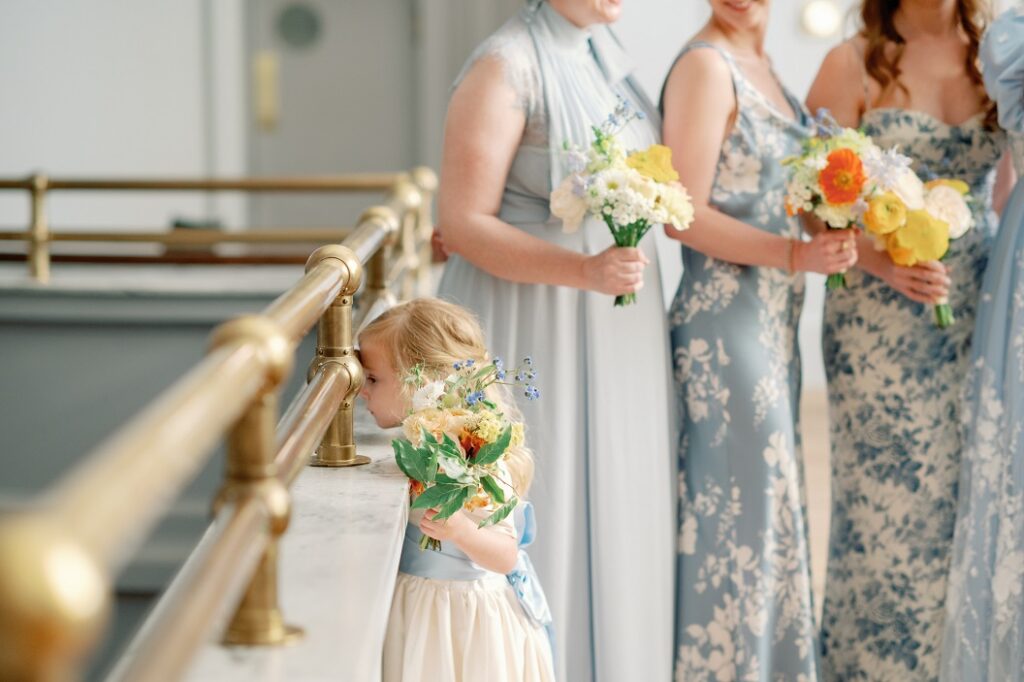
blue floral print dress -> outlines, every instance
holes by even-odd
[[[947,596],[941,677],[944,682],[992,682],[1024,679],[1024,180],[1019,179],[1002,217],[997,239],[985,274],[972,347],[972,357],[963,412],[964,440],[952,561]],[[1000,124],[1010,135],[1012,156],[1019,178],[1024,176],[1024,6],[1004,12],[990,27],[982,43],[981,60],[987,91],[997,104]]]
[[[817,679],[818,646],[813,613],[803,492],[798,413],[800,367],[796,334],[803,296],[804,277],[780,269],[742,266],[720,261],[683,246],[684,272],[670,312],[675,376],[683,416],[680,446],[676,680],[734,680],[810,682]],[[782,113],[747,80],[728,53],[707,43],[693,43],[685,49],[717,49],[730,67],[737,104],[736,124],[722,146],[710,200],[718,210],[762,230],[787,237],[800,237],[801,225],[784,211],[785,157],[799,153],[810,121],[800,102],[786,92],[791,111]]]
[[[962,443],[960,435],[961,400],[981,282],[995,225],[990,202],[994,169],[1003,152],[1005,134],[986,129],[982,113],[959,125],[950,125],[927,114],[906,109],[880,108],[865,112],[861,125],[883,149],[896,145],[914,160],[914,170],[926,181],[932,175],[967,181],[974,197],[975,227],[951,245],[945,260],[952,282],[949,300],[957,321],[947,329],[935,327],[932,306],[915,303],[880,280],[856,268],[847,274],[848,288],[829,292],[825,305],[824,356],[829,388],[832,454],[832,513],[829,558],[822,626],[822,669],[824,680],[914,681],[937,680]]]

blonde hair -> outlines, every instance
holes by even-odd
[[[391,308],[365,326],[359,334],[360,345],[370,340],[381,345],[398,375],[404,377],[417,365],[421,367],[424,376],[431,380],[442,379],[452,372],[454,363],[469,360],[479,363],[490,362],[483,333],[477,320],[469,311],[457,305],[436,298],[418,298]],[[533,479],[534,467],[532,452],[523,445],[508,449],[504,459],[515,489],[520,496],[525,496]],[[508,391],[496,384],[487,388],[487,395],[510,420],[521,421],[521,416]]]

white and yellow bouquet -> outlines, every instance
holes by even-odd
[[[496,509],[478,525],[484,527],[500,522],[515,509],[520,496],[504,473],[503,460],[510,449],[524,445],[524,424],[510,420],[486,394],[489,386],[499,384],[521,387],[526,398],[532,400],[539,397],[538,389],[529,383],[537,377],[531,358],[525,358],[521,366],[508,371],[499,357],[480,367],[472,360],[455,363],[451,374],[441,381],[429,381],[423,374],[422,367],[414,367],[406,381],[414,391],[411,414],[402,422],[406,439],[396,439],[391,442],[398,466],[410,480],[411,509],[437,509],[435,520],[447,519],[463,508],[471,511],[490,507]],[[420,542],[421,549],[440,549],[440,542],[425,535]]]
[[[868,203],[864,216],[865,229],[875,239],[876,247],[887,252],[894,263],[903,266],[913,266],[922,261],[941,260],[948,252],[950,240],[958,239],[970,230],[974,222],[970,206],[969,186],[963,181],[943,178],[924,183],[909,167],[887,183],[883,182]],[[950,326],[955,319],[947,299],[935,305],[935,322],[940,329]]]
[[[643,118],[642,112],[634,111],[626,100],[620,99],[615,111],[599,126],[593,126],[594,140],[586,151],[566,147],[571,172],[551,194],[551,213],[563,221],[563,231],[576,232],[588,214],[601,220],[608,226],[617,247],[636,247],[653,224],[670,224],[678,230],[688,229],[695,214],[690,199],[671,163],[671,149],[657,143],[644,150],[627,153],[616,135],[633,119]],[[636,303],[636,293],[616,296],[614,305],[619,306]]]
[[[783,165],[789,167],[790,173],[786,186],[785,209],[789,216],[809,213],[821,219],[829,229],[849,229],[859,224],[874,186],[871,167],[888,159],[869,137],[860,131],[840,126],[823,110],[817,117],[814,134],[804,141],[802,154],[782,160]],[[827,276],[827,289],[846,287],[846,281],[843,272]]]

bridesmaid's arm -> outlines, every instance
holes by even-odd
[[[673,67],[665,87],[664,102],[663,141],[672,149],[673,163],[694,202],[695,218],[689,229],[681,232],[666,224],[665,231],[669,236],[713,258],[739,264],[787,269],[792,264],[796,270],[811,271],[827,274],[844,270],[855,262],[856,252],[851,248],[841,251],[841,244],[850,240],[849,236],[838,232],[816,235],[810,243],[796,241],[755,228],[724,213],[709,204],[710,195],[723,142],[731,128],[736,114],[736,103],[729,67],[718,53],[708,48],[688,52]]]
[[[1012,164],[1012,159],[1009,153],[1005,153],[1000,162],[997,169],[995,183],[993,189],[993,208],[998,215],[1002,216],[1003,211],[1015,185],[1017,180],[1015,170]]]
[[[806,104],[811,113],[816,115],[819,109],[826,108],[840,126],[857,128],[866,106],[864,99],[864,74],[858,51],[850,40],[832,49],[826,56],[812,85],[807,97]]]
[[[448,252],[457,254],[491,275],[514,282],[560,285],[617,295],[637,291],[642,285],[642,271],[648,260],[639,249],[613,248],[589,257],[531,235],[497,218],[507,177],[525,128],[526,118],[515,91],[505,80],[503,62],[494,58],[483,58],[473,67],[453,94],[446,118],[438,207],[443,244]]]

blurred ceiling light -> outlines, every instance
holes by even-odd
[[[838,33],[843,19],[839,8],[834,0],[809,0],[803,7],[801,15],[802,28],[812,36],[820,38],[831,37]]]

